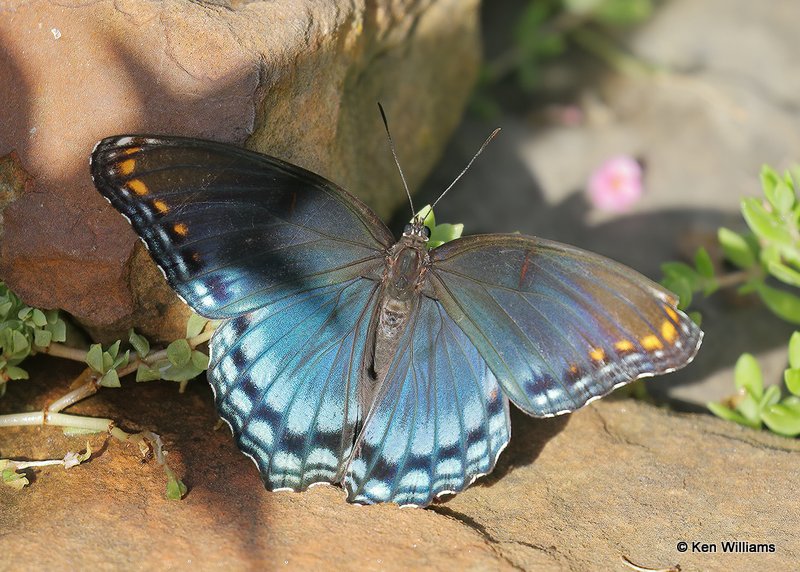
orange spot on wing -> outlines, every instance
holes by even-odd
[[[677,338],[678,332],[676,328],[673,323],[667,320],[664,320],[661,327],[661,335],[667,342],[671,343]]]
[[[603,361],[605,358],[605,352],[603,348],[597,347],[599,348],[595,348],[589,352],[589,356],[592,360],[597,361]]]
[[[160,200],[156,200],[153,202],[153,206],[161,213],[165,213],[169,211],[169,207],[168,206],[164,201]]]
[[[656,336],[651,334],[643,337],[640,341],[642,346],[645,350],[650,351],[661,349],[663,345],[660,339]]]
[[[173,231],[181,236],[186,236],[188,232],[188,226],[183,223],[178,223],[173,226]]]
[[[578,373],[578,369],[577,365],[573,364],[569,366],[569,372],[574,375]]]
[[[136,153],[140,151],[142,147],[131,147],[121,152],[121,154],[128,156]]]
[[[629,340],[623,340],[625,339],[615,342],[615,349],[619,351],[633,351],[634,347],[633,343]]]
[[[133,179],[127,182],[127,186],[131,191],[140,196],[147,195],[149,191],[145,183],[138,179]]]
[[[672,308],[668,306],[665,306],[664,309],[665,311],[668,315],[673,321],[677,322],[679,321],[679,317],[676,311]]]
[[[128,159],[121,161],[118,165],[118,173],[123,176],[130,175],[134,170],[136,162],[134,159]]]

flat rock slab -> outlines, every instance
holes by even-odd
[[[513,436],[495,471],[461,494],[428,510],[347,505],[340,489],[320,486],[301,494],[265,492],[254,464],[237,451],[227,428],[214,429],[217,421],[208,387],[198,380],[181,396],[171,383],[127,384],[122,390],[105,390],[77,406],[71,412],[112,417],[126,430],[149,429],[162,434],[172,463],[190,489],[181,502],[164,499],[164,474],[154,462],[142,462],[135,448],[96,435],[88,438],[97,452],[91,461],[67,471],[57,467],[34,472],[31,486],[21,491],[0,487],[0,568],[194,569],[309,569],[624,570],[622,555],[639,565],[657,568],[680,564],[683,570],[791,570],[800,557],[796,526],[800,513],[797,471],[800,443],[736,426],[709,416],[674,414],[631,400],[603,400],[569,416],[541,421],[513,414]],[[79,368],[42,357],[31,369],[33,381],[11,383],[0,413],[39,408],[62,394]],[[1,456],[7,458],[61,458],[66,451],[82,449],[85,438],[64,436],[57,428],[0,429]],[[775,544],[775,553],[722,553],[722,540]],[[692,552],[692,541],[716,545],[717,553]],[[689,552],[678,552],[679,541],[689,542]]]

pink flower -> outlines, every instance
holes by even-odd
[[[628,211],[641,196],[643,191],[642,184],[642,166],[633,158],[626,155],[619,155],[606,160],[590,177],[587,189],[591,203],[596,208],[603,211],[619,213]]]

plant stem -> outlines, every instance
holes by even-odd
[[[86,358],[86,351],[81,349],[71,347],[55,342],[42,349],[37,349],[37,352],[73,360],[74,361],[85,362]]]
[[[747,282],[755,276],[752,270],[742,270],[729,273],[716,278],[716,283],[720,289],[725,288],[733,287]]]
[[[92,379],[71,391],[57,400],[51,403],[47,409],[48,412],[59,412],[77,402],[97,392],[99,385],[96,379]],[[84,373],[89,372],[91,375],[91,370],[87,368]]]
[[[99,432],[111,432],[114,427],[114,422],[110,419],[98,418],[53,412],[37,411],[39,412],[30,412],[0,415],[0,427],[43,425],[50,425],[82,429]]]

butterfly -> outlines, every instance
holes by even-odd
[[[676,296],[631,269],[596,254],[548,240],[516,234],[470,235],[428,250],[429,229],[416,216],[397,241],[383,222],[361,201],[325,178],[282,160],[221,143],[190,138],[130,135],[106,138],[98,143],[91,156],[91,173],[99,192],[131,223],[174,290],[197,314],[223,322],[211,338],[208,376],[220,416],[230,424],[239,448],[256,463],[269,490],[301,491],[321,483],[342,485],[350,502],[368,504],[388,502],[423,507],[445,494],[461,492],[479,477],[491,472],[510,438],[509,401],[531,416],[546,417],[571,412],[635,379],[670,372],[690,363],[701,343],[702,331],[678,308]]]

